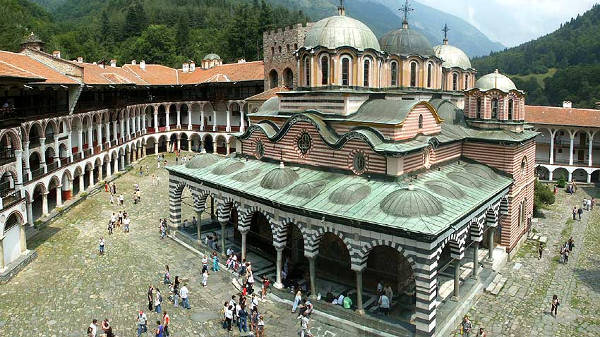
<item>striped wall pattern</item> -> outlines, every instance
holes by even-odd
[[[181,197],[185,184],[181,182],[175,180],[169,179],[169,208],[170,222],[172,227],[177,228],[181,226],[181,217],[182,219],[181,210]]]
[[[422,134],[426,135],[439,134],[441,131],[441,124],[438,124],[433,114],[425,104],[419,104],[414,107],[407,115],[401,128],[395,130],[393,140],[402,140],[411,139],[417,136],[417,134]],[[419,116],[423,116],[423,127],[419,129],[418,124]]]

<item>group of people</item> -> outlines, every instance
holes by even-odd
[[[560,262],[563,263],[568,263],[569,256],[572,252],[575,245],[573,237],[570,237],[568,241],[567,241],[561,246],[560,251]]]
[[[473,331],[473,325],[468,316],[465,315],[461,324],[461,335],[468,337],[470,336]],[[476,335],[474,336],[481,337],[486,337],[487,335],[484,328],[480,327],[477,331]]]
[[[115,214],[114,211],[112,214],[108,224],[108,231],[109,235],[112,235],[115,228],[119,228],[123,225],[123,232],[128,233],[129,233],[131,220],[127,212],[123,211],[119,211],[119,212]]]
[[[115,335],[111,326],[108,318],[106,318],[102,321],[101,325],[101,329],[106,337],[115,337]],[[98,322],[97,319],[93,319],[89,327],[88,325],[87,332],[87,337],[97,337],[98,326]]]
[[[265,325],[263,314],[259,313],[258,307],[259,301],[256,294],[252,294],[248,302],[247,297],[242,294],[239,297],[239,301],[236,301],[236,295],[233,295],[229,301],[224,302],[222,313],[222,328],[232,331],[234,325],[237,325],[239,332],[253,332],[255,337],[264,337]]]

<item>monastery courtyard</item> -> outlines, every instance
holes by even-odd
[[[162,309],[168,311],[172,320],[171,330],[173,336],[227,336],[220,326],[219,311],[223,302],[236,292],[228,272],[211,273],[207,288],[201,288],[201,263],[199,257],[171,239],[159,240],[158,219],[168,217],[167,172],[163,169],[157,170],[155,156],[149,156],[140,163],[150,167],[150,176],[138,177],[139,164],[116,180],[118,191],[126,196],[124,209],[132,216],[131,232],[127,235],[118,230],[111,236],[107,236],[106,225],[112,211],[117,212],[120,208],[109,203],[109,195],[102,189],[58,218],[28,243],[30,249],[36,249],[39,257],[7,284],[0,285],[0,336],[82,336],[92,319],[110,319],[117,336],[135,336],[135,321],[137,309],[147,309],[146,292],[149,284],[160,287],[165,301]],[[469,312],[475,327],[484,326],[488,331],[488,336],[600,336],[600,289],[598,263],[600,232],[600,216],[597,209],[585,213],[581,222],[568,220],[571,216],[570,209],[592,192],[596,197],[599,190],[581,189],[572,197],[560,192],[556,202],[535,227],[539,234],[549,237],[542,261],[537,259],[537,245],[529,240],[513,261],[508,262],[501,274],[509,279],[498,295],[484,294]],[[268,301],[260,304],[267,325],[266,336],[296,336],[299,324],[287,305]],[[172,275],[179,275],[189,281],[191,311],[175,307],[166,301],[167,288],[161,283],[165,263],[170,265]],[[330,325],[332,321],[313,315],[314,336],[346,336],[349,332]],[[571,236],[575,238],[576,246],[568,265],[558,263],[558,246]],[[550,301],[553,294],[557,294],[561,302],[556,320],[549,313]],[[134,206],[130,197],[135,183],[139,183],[142,194],[142,203]],[[100,257],[96,252],[100,235],[106,238],[107,255]],[[160,178],[160,188],[152,186],[151,175],[157,173]],[[158,314],[148,313],[149,328],[153,328]],[[173,157],[167,157],[172,164]]]

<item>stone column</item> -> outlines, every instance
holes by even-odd
[[[454,275],[454,290],[452,300],[457,302],[460,298],[460,272],[461,260],[459,259],[455,259],[455,263],[454,270],[455,268]]]
[[[102,145],[102,124],[100,123],[98,124],[97,125],[97,143],[100,150],[101,152],[103,148]]]
[[[62,205],[62,185],[58,185],[56,188],[56,207],[61,207]]]
[[[188,124],[187,128],[188,130],[192,130],[192,112],[190,108],[188,106]]]
[[[81,172],[83,173],[79,176],[79,193],[83,192],[85,191],[84,180],[85,176],[85,172]]]
[[[154,125],[153,125],[156,133],[157,131],[158,133],[158,113],[156,110],[154,113]]]
[[[119,159],[117,158],[115,158],[113,166],[113,172],[112,170],[113,174],[114,174],[118,172],[118,163]],[[118,153],[117,156],[118,158]]]
[[[241,229],[240,228],[241,240],[241,258],[242,260],[246,259],[247,247],[247,234],[249,230],[249,228],[243,230]]]
[[[179,106],[177,110],[176,121],[177,129],[181,129],[181,119],[180,108]]]
[[[204,210],[204,207],[203,209],[196,212],[197,216],[197,240],[199,244],[202,244],[202,240],[201,233],[202,233],[201,228],[202,214]]]
[[[226,130],[227,132],[231,132],[231,124],[230,119],[231,121],[231,113],[228,109],[226,112]]]
[[[588,133],[588,166],[591,167],[592,167],[592,149],[594,133],[590,133],[592,132]],[[591,176],[591,175],[592,174],[588,175]],[[590,178],[591,180],[591,177]]]
[[[229,155],[230,153],[230,143],[226,141],[226,155]]]
[[[45,155],[46,147],[45,142],[46,138],[45,137],[43,138],[39,138],[40,142],[40,152],[41,150],[40,159],[40,167],[42,167],[45,174],[46,172],[47,174],[47,168],[45,159]]]
[[[188,141],[188,151],[190,151],[191,153],[192,149],[192,142],[191,138],[188,138],[187,143]]]
[[[244,111],[242,110],[240,110],[240,132],[245,132],[245,128]]]
[[[569,165],[573,165],[573,157],[574,139],[574,135],[572,134],[570,134],[570,146],[569,161]],[[569,181],[571,181],[570,178]]]
[[[278,289],[282,289],[283,288],[282,279],[282,274],[281,276],[282,270],[282,254],[284,247],[275,247],[277,253],[276,266],[276,281],[274,285],[274,287]]]
[[[91,169],[88,174],[89,184],[88,189],[91,189],[92,188],[94,184],[93,179],[93,169]]]
[[[215,153],[216,155],[217,151],[217,142],[216,137],[213,142],[213,153]]]
[[[489,246],[488,251],[488,258],[490,262],[493,262],[493,258],[494,242],[494,237],[495,227],[490,227],[488,231],[488,242]]]
[[[143,133],[147,133],[146,118],[145,114],[142,118],[141,116],[141,121],[142,129]]]
[[[126,138],[125,130],[125,126],[124,123],[125,123],[124,119],[121,119],[120,122],[120,132],[121,138],[123,141],[124,142]]]
[[[200,124],[201,122],[200,130],[203,131],[204,131],[204,126],[205,120],[204,115],[204,111],[202,108],[201,113],[201,120]]]
[[[435,258],[431,260],[427,259],[420,259],[422,262],[417,262],[414,271],[416,290],[415,316],[414,321],[417,336],[430,336],[435,335],[436,320],[437,312],[437,265]]]
[[[109,148],[111,147],[110,143],[111,141],[110,124],[111,123],[107,121],[105,125],[105,127],[106,139],[109,144]]]
[[[23,183],[23,151],[21,150],[15,150],[15,158],[16,156],[15,166],[17,173],[17,175],[15,183],[15,190],[21,190]]]
[[[43,216],[48,215],[48,202],[47,198],[48,192],[43,192],[42,195],[42,214]]]
[[[5,267],[4,252],[4,237],[3,235],[0,239],[0,271],[3,271]]]
[[[23,253],[26,251],[27,251],[27,244],[26,239],[25,224],[21,224],[19,225],[20,229],[20,252]]]
[[[29,163],[29,154],[30,156],[29,147],[29,141],[24,141],[23,144],[23,154],[25,159],[24,168],[24,176],[27,177],[28,180],[31,180],[31,173]]]
[[[550,130],[550,136],[551,134],[550,143],[550,162],[549,162],[551,165],[554,164],[554,139],[556,132],[557,131]],[[550,180],[552,180],[551,178]]]
[[[69,132],[67,138],[67,155],[69,162],[71,162],[73,161],[72,144],[72,137],[71,132]]]
[[[61,167],[60,157],[59,146],[59,139],[58,134],[55,134],[54,137],[54,145],[53,143],[54,148],[54,152],[55,154],[54,159],[57,163],[57,167]]]
[[[115,121],[117,120],[113,121],[113,132],[114,138],[117,142],[118,145],[118,137],[119,139],[118,134],[117,121]]]
[[[88,146],[91,150],[92,148],[91,156],[93,156],[94,152],[93,147],[94,149],[93,142],[93,130],[91,125],[88,129]]]
[[[222,221],[220,222],[221,226],[221,254],[224,256],[226,253],[225,244],[226,240],[225,242],[226,229],[227,221]]]
[[[479,275],[479,262],[478,258],[479,252],[479,241],[474,241],[472,247],[473,245],[473,264],[474,264],[472,276],[470,276],[474,279],[478,279]]]
[[[121,164],[122,169],[125,170],[125,153],[121,154],[123,155],[120,155],[119,159]]]
[[[364,314],[363,303],[362,293],[363,285],[362,273],[362,269],[358,270],[355,270],[356,280],[356,284],[357,300],[356,305],[357,307],[356,312],[362,315]]]
[[[169,109],[166,109],[165,115],[166,117],[166,131],[170,131],[170,113]]]
[[[26,205],[27,219],[27,223],[31,225],[33,225],[33,217],[32,204],[33,203],[28,200],[27,199]]]
[[[212,130],[215,131],[217,131],[217,124],[216,111],[213,110],[213,126]]]
[[[315,267],[315,263],[316,255],[314,256],[306,256],[309,262],[310,287],[311,297],[312,299],[316,298],[317,289],[316,288],[316,280]]]

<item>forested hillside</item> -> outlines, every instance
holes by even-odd
[[[520,46],[473,60],[473,64],[478,70],[480,74],[485,74],[497,69],[510,75],[530,75],[528,76],[511,76],[518,87],[528,92],[527,104],[552,105],[558,105],[564,100],[570,100],[578,107],[593,107],[596,101],[600,101],[600,54],[600,5],[595,5],[590,11],[562,25],[560,29],[536,40],[528,42]]]
[[[9,3],[12,7],[0,9],[5,18],[4,22],[14,22],[14,15],[25,17],[16,23],[10,34],[2,30],[0,37],[0,49],[16,50],[21,39],[31,30],[47,42],[47,50],[58,49],[65,58],[73,59],[80,56],[89,61],[107,60],[116,58],[120,64],[134,59],[180,67],[182,62],[189,59],[199,61],[206,53],[216,52],[227,61],[233,61],[239,58],[254,60],[262,58],[262,31],[307,20],[301,12],[289,10],[280,6],[274,6],[262,0],[53,0],[37,0],[40,4],[48,6],[50,13],[27,0],[0,0],[0,4]]]

